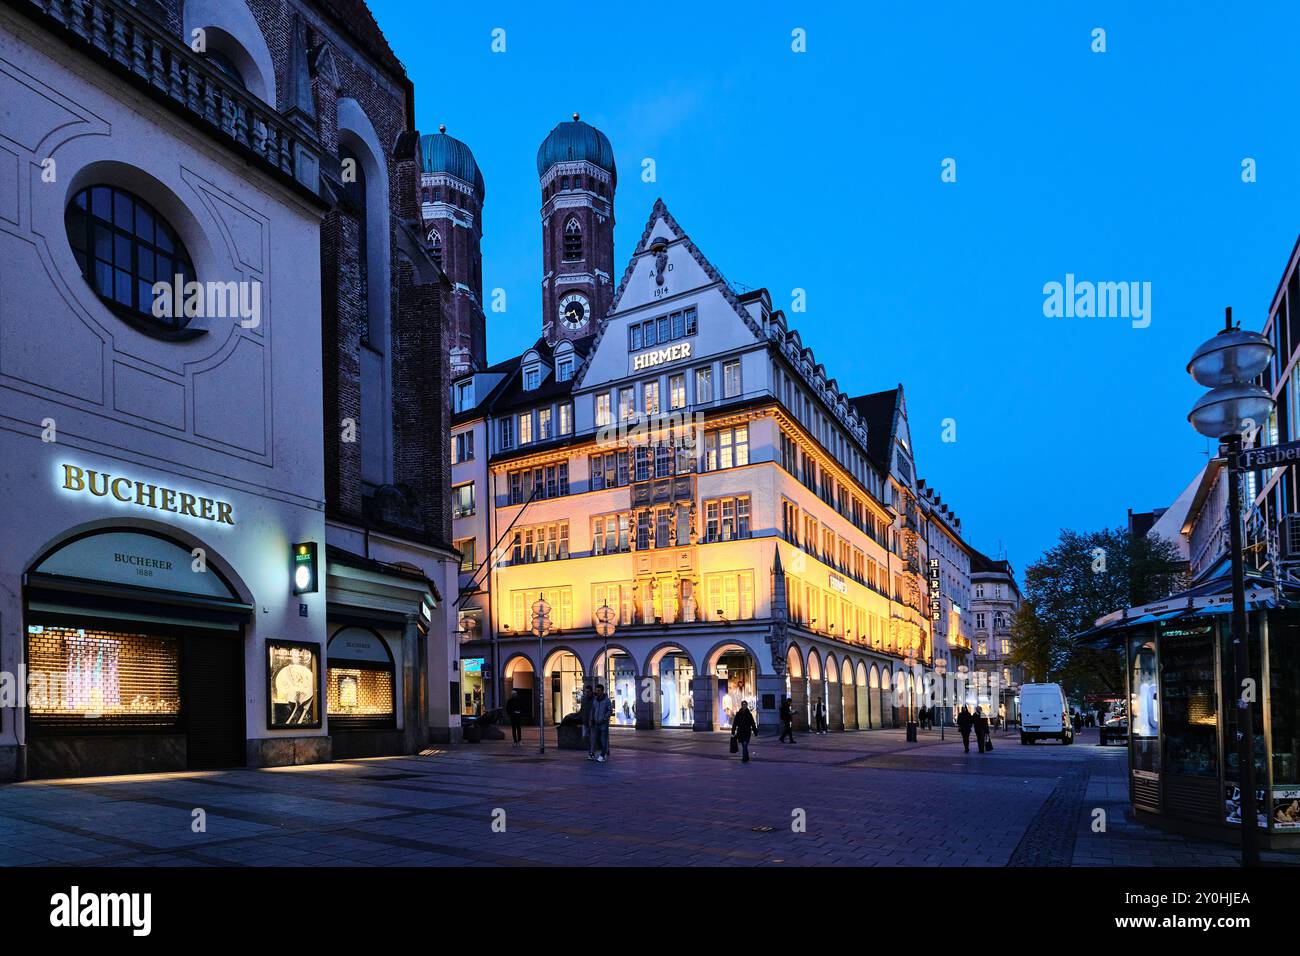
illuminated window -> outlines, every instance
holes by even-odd
[[[746,424],[732,428],[726,428],[709,431],[705,433],[705,471],[714,471],[748,464],[748,430]]]
[[[177,638],[91,629],[31,625],[27,629],[28,705],[33,724],[49,727],[73,727],[90,721],[97,726],[161,727],[176,725],[180,714],[179,646]]]

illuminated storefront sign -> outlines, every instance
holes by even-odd
[[[930,569],[930,603],[932,620],[937,621],[941,619],[941,601],[940,588],[941,584],[940,573],[940,560],[932,557],[929,561]]]
[[[831,588],[842,594],[847,594],[847,585],[844,579],[833,572],[829,572],[829,584]]]
[[[645,352],[633,358],[633,370],[637,371],[663,364],[691,358],[691,343],[680,343],[664,348]]]
[[[156,510],[234,526],[233,505],[227,502],[133,479],[62,463],[59,469],[62,490],[69,493],[110,499],[123,504]]]

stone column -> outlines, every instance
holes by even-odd
[[[776,675],[761,675],[756,679],[758,700],[755,704],[755,715],[762,735],[778,734],[780,726],[779,710],[785,691],[784,678]]]
[[[842,698],[842,685],[838,682],[828,683],[828,707],[828,729],[834,731],[841,731],[845,729]]]
[[[844,730],[858,730],[857,699],[857,688],[853,685],[842,683],[843,712]]]
[[[790,689],[789,696],[791,697],[793,713],[793,726],[795,730],[804,733],[808,732],[809,727],[808,716],[808,708],[809,702],[806,677],[792,677],[790,681]]]
[[[691,685],[694,703],[694,731],[713,731],[715,724],[716,698],[716,688],[717,678],[711,674],[693,677]]]
[[[404,753],[417,753],[424,748],[428,739],[428,712],[422,705],[422,670],[421,665],[423,636],[418,627],[418,614],[406,614],[402,636],[402,671],[401,675],[403,711],[402,746]]]
[[[660,691],[659,678],[655,675],[645,675],[637,678],[636,719],[635,726],[637,730],[658,728],[660,721]]]

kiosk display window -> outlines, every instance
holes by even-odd
[[[1300,826],[1300,756],[1300,625],[1288,616],[1274,614],[1269,617],[1269,685],[1273,762],[1273,786],[1284,785],[1291,796],[1280,798],[1274,793],[1274,806],[1287,805],[1288,827]]]
[[[1159,710],[1156,647],[1153,633],[1148,629],[1130,638],[1130,738],[1132,769],[1139,772],[1158,773],[1160,769],[1159,752]]]
[[[1161,638],[1161,703],[1164,726],[1164,770],[1170,773],[1191,776],[1218,777],[1218,747],[1217,700],[1215,675],[1214,626],[1211,622],[1164,629]]]
[[[289,728],[314,728],[322,726],[319,695],[319,645],[291,642],[268,642],[268,727],[272,729]]]

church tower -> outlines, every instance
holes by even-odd
[[[427,135],[421,138],[422,167],[420,193],[422,216],[426,239],[433,256],[452,284],[452,295],[446,304],[451,332],[450,372],[453,377],[486,368],[486,325],[483,302],[481,241],[482,237],[482,212],[485,196],[484,180],[471,151],[464,143],[446,134],[446,127],[442,126],[438,134]]]
[[[612,305],[614,293],[614,199],[617,177],[612,149],[608,137],[573,114],[573,121],[557,124],[537,150],[537,168],[542,197],[543,252],[542,307],[543,336],[552,344],[564,339],[577,339],[590,335]]]

